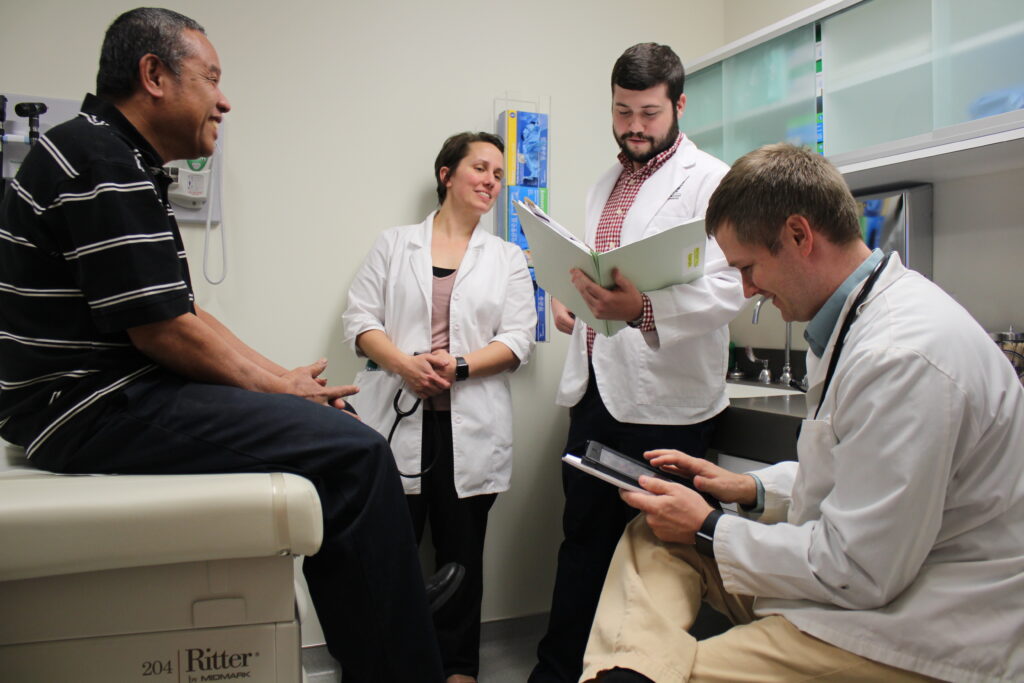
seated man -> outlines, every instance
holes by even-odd
[[[624,533],[607,577],[586,653],[585,681],[697,681],[1024,680],[1024,392],[1009,364],[971,316],[936,285],[861,241],[855,203],[839,172],[819,155],[787,145],[771,145],[745,155],[729,171],[710,200],[706,228],[742,275],[746,296],[769,296],[786,320],[808,321],[809,409],[798,440],[798,462],[783,463],[743,476],[673,450],[647,452],[653,464],[692,475],[699,489],[748,508],[744,515],[721,515],[692,490],[646,477],[640,480],[649,493],[622,493],[624,500],[644,513]],[[720,636],[699,642],[687,633],[703,598],[738,624]]]
[[[288,371],[252,350],[195,303],[182,242],[167,195],[166,161],[213,154],[218,125],[231,106],[219,89],[219,58],[201,26],[187,17],[162,9],[135,9],[120,16],[108,29],[102,49],[96,95],[87,95],[80,116],[50,130],[28,154],[0,210],[0,437],[23,447],[34,466],[62,473],[135,473],[293,472],[313,481],[325,514],[321,552],[304,561],[304,573],[331,652],[341,662],[345,681],[440,681],[443,677],[411,524],[399,479],[385,439],[348,412],[343,398],[355,388],[328,386],[319,378],[326,361]],[[437,584],[436,591],[448,594],[452,581]]]

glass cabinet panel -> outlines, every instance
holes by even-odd
[[[683,128],[703,149],[730,163],[760,145],[784,140],[816,148],[815,35],[817,27],[821,72],[817,76],[821,89],[823,153],[831,158],[844,155],[875,157],[886,155],[888,148],[924,146],[985,129],[1019,127],[1024,118],[1024,0],[865,0],[832,15],[736,53],[691,75],[687,86],[688,102]],[[990,126],[950,127],[995,116]]]
[[[730,164],[745,153],[765,144],[786,141],[814,147],[817,141],[814,78],[815,74],[814,27],[808,24],[724,60],[723,79],[724,84],[723,115],[725,126],[723,160]]]
[[[935,0],[934,41],[934,56],[935,127],[939,128],[1024,108],[1024,2],[1017,0]]]
[[[903,138],[930,132],[933,126],[932,89],[932,0],[871,0],[822,21],[824,150],[826,155],[832,156]]]
[[[679,126],[700,149],[720,159],[723,158],[723,143],[722,94],[723,90],[722,77],[722,63],[720,62],[685,77],[684,91],[687,96],[687,104]]]

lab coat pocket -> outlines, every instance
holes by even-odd
[[[789,523],[798,524],[819,517],[820,501],[824,499],[834,486],[833,448],[837,445],[838,441],[829,418],[813,420],[803,420],[797,444],[797,452],[800,465],[794,484],[789,517]]]
[[[641,358],[636,365],[637,369],[635,373],[636,391],[639,403],[643,405],[666,406],[677,408],[699,408],[708,404],[709,399],[705,392],[700,392],[702,378],[690,371],[690,365],[680,370],[671,363],[664,362],[659,358]],[[675,373],[674,382],[665,381],[666,377],[673,376],[669,373]]]

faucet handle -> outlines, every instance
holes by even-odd
[[[762,360],[763,367],[759,375],[758,381],[764,384],[771,384],[771,373],[768,367],[769,363],[767,359]]]
[[[793,380],[790,364],[788,362],[783,365],[782,371],[778,379],[778,383],[788,387]]]

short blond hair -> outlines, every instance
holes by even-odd
[[[821,156],[806,148],[783,143],[764,146],[741,157],[724,177],[711,197],[705,218],[707,234],[712,237],[723,224],[729,224],[740,243],[764,246],[774,253],[779,247],[778,236],[787,219],[793,215],[803,216],[814,230],[833,243],[839,245],[862,239],[856,202],[838,169]]]

